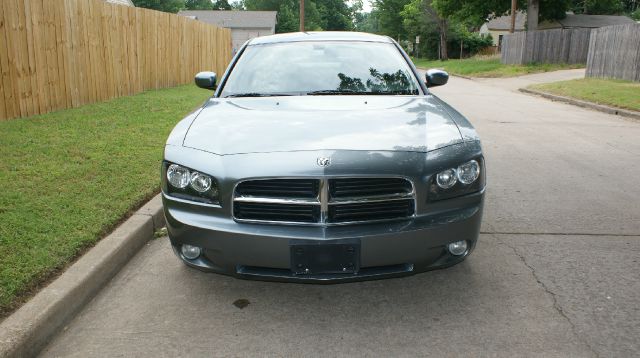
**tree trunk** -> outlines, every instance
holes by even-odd
[[[448,60],[447,41],[447,22],[445,19],[441,19],[439,28],[440,30],[440,59],[443,60]]]
[[[527,0],[527,31],[534,31],[538,29],[539,4],[540,0]]]

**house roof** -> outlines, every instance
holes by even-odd
[[[135,6],[132,1],[133,0],[106,0],[107,3],[117,4],[129,6],[133,7]]]
[[[392,40],[388,36],[384,36],[359,32],[324,31],[323,31],[317,32],[300,32],[279,34],[259,37],[255,38],[250,41],[249,45],[290,42],[313,41],[348,41],[371,42],[377,42],[392,43]]]
[[[186,10],[178,12],[178,15],[189,17],[201,21],[218,26],[228,28],[271,28],[275,26],[276,22],[276,11],[245,11],[207,10]]]
[[[496,17],[487,22],[487,26],[489,30],[507,31],[510,30],[511,24],[511,15],[506,15],[504,16]],[[521,31],[525,29],[526,15],[525,13],[518,11],[516,14],[515,31]]]
[[[601,15],[567,14],[565,18],[555,21],[563,28],[597,28],[607,26],[628,24],[635,22],[630,18],[625,16],[605,15]]]

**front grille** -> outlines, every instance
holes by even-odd
[[[323,225],[355,223],[399,219],[411,217],[415,214],[415,196],[411,182],[402,178],[338,178],[264,179],[245,181],[238,184],[234,192],[233,203],[233,216],[238,221],[281,223],[319,224]]]
[[[319,181],[315,179],[266,179],[264,180],[256,180],[241,182],[236,188],[236,195],[245,196],[265,197],[270,198],[314,198],[318,196],[319,185]]]
[[[234,204],[234,216],[238,219],[256,221],[296,222],[303,223],[313,223],[318,222],[320,215],[320,206],[316,205],[302,205],[280,204],[251,203],[243,202],[239,202]]]
[[[367,197],[383,195],[409,194],[412,190],[412,186],[410,182],[405,179],[399,178],[340,178],[338,179],[329,179],[329,193],[332,198],[356,197]]]
[[[414,215],[414,203],[413,199],[404,199],[402,200],[395,200],[376,202],[361,203],[334,205],[329,206],[327,222],[332,223],[353,222],[377,220],[387,220],[408,217]]]

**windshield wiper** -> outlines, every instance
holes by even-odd
[[[234,97],[262,97],[283,96],[291,96],[291,94],[277,93],[237,93],[233,94],[230,94],[225,96],[225,98]]]
[[[319,90],[305,93],[308,95],[331,95],[335,94],[342,95],[400,95],[405,93],[398,91],[365,91],[343,90]]]
[[[345,89],[346,90],[334,90],[328,89],[330,90],[320,90],[312,91],[305,93],[308,95],[329,95],[336,94],[355,95],[368,94],[368,92],[357,91]]]

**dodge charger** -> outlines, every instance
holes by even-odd
[[[214,92],[203,106],[176,124],[166,143],[161,172],[163,201],[169,239],[177,256],[188,266],[205,271],[253,279],[301,282],[338,282],[393,277],[447,267],[462,262],[475,248],[481,225],[486,176],[485,163],[478,135],[467,119],[432,93],[429,88],[446,84],[449,76],[444,71],[430,70],[422,77],[401,47],[391,38],[363,33],[311,32],[258,37],[247,42],[237,53],[220,79],[214,72],[199,72],[194,79],[198,86]]]

